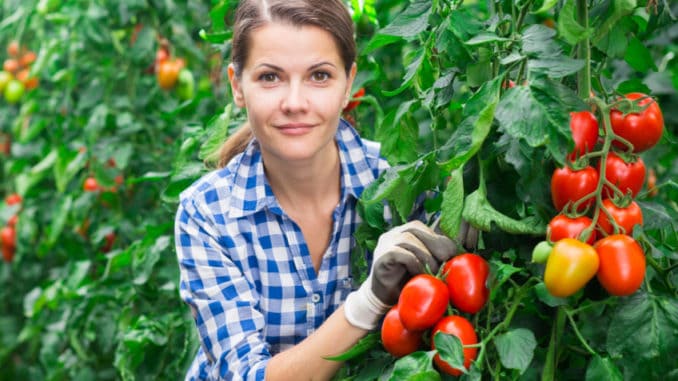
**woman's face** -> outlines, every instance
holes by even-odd
[[[355,64],[348,77],[337,46],[329,32],[314,26],[294,26],[290,24],[273,22],[253,31],[250,38],[250,50],[240,78],[234,77],[233,66],[229,66],[229,75],[236,104],[247,109],[250,125],[261,147],[265,160],[282,160],[287,161],[322,160],[330,154],[336,154],[334,139],[341,111],[348,101],[355,70]]]

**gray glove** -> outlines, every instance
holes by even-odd
[[[432,273],[436,273],[442,263],[457,253],[457,246],[452,240],[445,236],[434,232],[431,228],[419,221],[412,221],[392,229],[381,235],[374,251],[372,268],[368,277],[359,289],[349,295],[344,305],[345,315],[350,324],[363,329],[370,330],[376,327],[382,315],[393,305],[397,302],[401,289],[412,276],[422,273],[428,267]]]

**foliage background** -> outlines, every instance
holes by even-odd
[[[350,116],[363,136],[382,141],[385,156],[396,168],[364,196],[366,222],[357,235],[362,246],[370,247],[378,233],[386,228],[373,207],[386,199],[404,216],[415,194],[432,188],[442,195],[428,206],[443,213],[443,227],[451,232],[462,215],[484,229],[481,254],[491,262],[496,275],[490,305],[473,319],[481,338],[488,338],[484,358],[466,378],[547,379],[549,371],[559,379],[678,379],[674,353],[678,350],[677,253],[678,148],[676,144],[678,97],[678,26],[668,1],[590,0],[591,32],[577,25],[574,1],[349,1],[356,22],[360,73],[354,88],[365,87],[368,95]],[[1,194],[20,193],[24,199],[20,207],[0,205],[0,224],[19,211],[16,258],[0,268],[0,380],[135,380],[181,378],[198,347],[191,316],[178,297],[178,271],[173,246],[172,228],[177,194],[207,169],[202,163],[245,115],[231,105],[222,67],[229,56],[229,21],[236,1],[123,0],[119,1],[5,0],[0,7],[0,47],[16,39],[39,54],[33,69],[41,83],[15,106],[0,100],[0,130],[12,138],[11,154],[1,157]],[[538,281],[543,268],[528,261],[532,246],[543,238],[544,226],[554,214],[548,187],[551,172],[568,151],[567,113],[586,106],[577,93],[577,73],[584,63],[575,55],[575,44],[588,35],[592,40],[593,91],[609,99],[614,91],[642,90],[656,97],[665,114],[665,135],[658,146],[642,155],[647,165],[658,173],[659,196],[640,196],[646,224],[634,233],[655,261],[641,290],[633,297],[609,298],[594,284],[570,300],[550,299]],[[356,379],[437,377],[426,351],[396,363],[376,345],[353,359],[338,378]],[[200,84],[194,99],[181,102],[174,93],[160,90],[150,69],[161,38],[169,40],[172,54],[184,58]],[[125,180],[115,191],[83,192],[83,180],[92,174],[105,187],[112,187],[118,174]],[[555,330],[560,328],[553,369],[548,368],[549,346]],[[111,251],[101,252],[106,234],[117,234]],[[519,84],[511,90],[501,86],[509,78]],[[356,269],[365,269],[357,255]]]

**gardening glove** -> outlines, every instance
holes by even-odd
[[[345,316],[351,325],[368,330],[376,328],[382,315],[393,305],[397,302],[401,289],[412,276],[422,273],[428,267],[432,273],[436,273],[442,263],[457,253],[457,246],[452,240],[441,234],[436,233],[429,227],[420,221],[412,221],[392,229],[380,236],[373,254],[373,263],[369,276],[358,289],[349,295],[344,305]]]
[[[479,230],[474,227],[466,221],[462,219],[459,231],[457,235],[456,242],[466,249],[470,251],[474,251],[478,248]]]

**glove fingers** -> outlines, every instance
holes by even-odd
[[[447,236],[435,233],[427,226],[419,221],[419,224],[414,224],[408,227],[405,231],[414,235],[418,240],[422,242],[433,256],[437,259],[438,263],[441,263],[447,260],[456,254],[457,250],[457,245]]]
[[[437,272],[440,264],[425,245],[415,236],[411,233],[403,233],[402,238],[396,245],[410,252],[415,255],[422,269],[429,268],[433,274]],[[414,275],[415,273],[409,272]]]
[[[412,276],[423,272],[424,267],[415,254],[401,247],[395,246],[383,254],[374,264],[372,272],[372,290],[375,296],[386,304],[392,305],[396,303],[401,290],[404,285]]]
[[[474,252],[477,247],[478,239],[479,235],[479,231],[465,220],[462,220],[459,231],[457,235],[457,241],[465,248]]]

